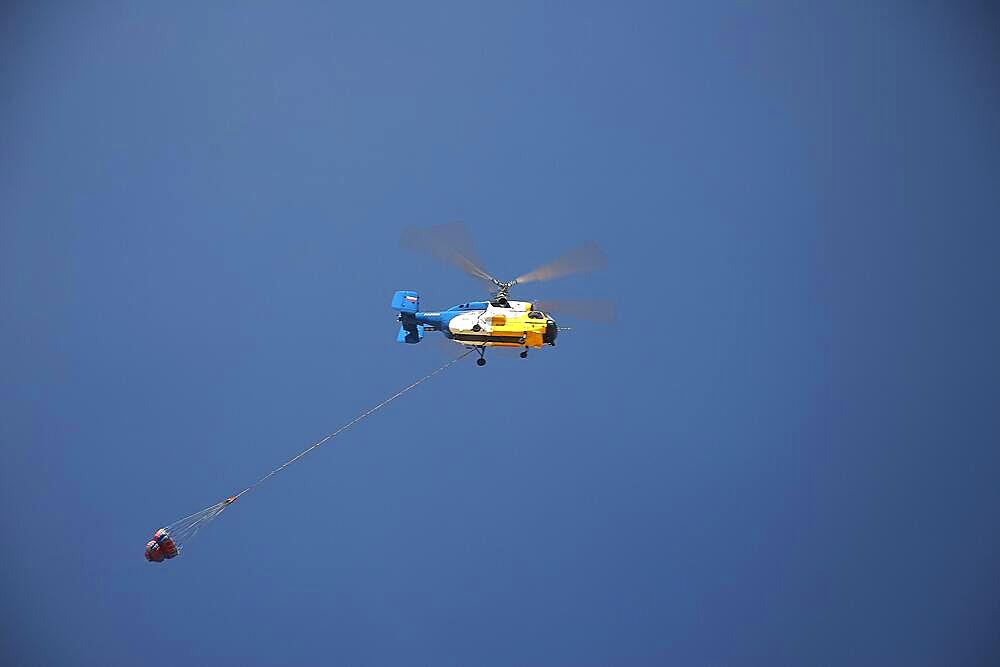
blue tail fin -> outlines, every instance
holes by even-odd
[[[413,344],[421,342],[424,332],[424,326],[403,320],[397,335],[397,342]]]
[[[420,342],[424,334],[424,328],[423,324],[418,324],[414,315],[419,309],[419,294],[414,291],[397,291],[392,300],[391,307],[400,312],[399,319],[401,325],[397,337],[397,342],[414,344]]]
[[[394,295],[391,305],[392,308],[402,313],[416,313],[419,309],[419,294],[414,291],[397,291]]]

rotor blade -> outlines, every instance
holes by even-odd
[[[549,280],[572,274],[590,271],[602,268],[606,265],[607,261],[603,253],[595,242],[590,241],[560,258],[521,276],[516,279],[516,284]]]
[[[616,319],[616,305],[611,299],[566,299],[564,300],[552,300],[536,301],[532,303],[532,308],[546,312],[550,312],[560,317],[565,316],[572,319],[585,320],[598,323],[609,324]]]
[[[463,222],[452,222],[426,228],[408,227],[404,232],[400,243],[405,247],[424,252],[440,260],[454,265],[468,274],[491,283],[496,283],[494,277],[480,267],[474,251],[472,241]]]

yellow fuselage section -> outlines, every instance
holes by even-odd
[[[489,305],[485,310],[467,311],[452,319],[448,325],[448,331],[454,341],[465,345],[531,348],[538,348],[543,345],[547,326],[551,320],[543,313],[531,310],[531,303],[511,301],[509,307],[500,307]]]
[[[495,313],[490,315],[491,335],[497,337],[518,337],[518,342],[487,342],[487,345],[496,346],[523,347],[542,347],[546,325],[546,319],[529,318],[528,312],[514,312],[510,314]],[[525,342],[520,342],[521,337]]]

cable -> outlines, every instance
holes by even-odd
[[[228,502],[234,501],[254,489],[310,452],[324,444],[331,439],[411,390],[420,384],[441,372],[459,361],[474,350],[467,350],[456,358],[444,364],[350,421],[285,462],[268,473],[251,485],[231,498]]]
[[[284,463],[277,467],[237,494],[222,501],[169,524],[166,529],[173,537],[179,549],[183,542],[190,541],[202,527],[214,519],[231,504],[239,498],[253,490],[275,475],[338,435],[392,402],[427,380],[445,370],[473,352],[476,348],[470,348],[454,359],[437,368],[348,422],[302,451]]]

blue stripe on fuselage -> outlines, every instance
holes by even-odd
[[[446,311],[442,312],[417,312],[414,316],[417,322],[419,323],[432,325],[442,330],[447,330],[449,322],[455,317],[461,314],[463,311]]]

